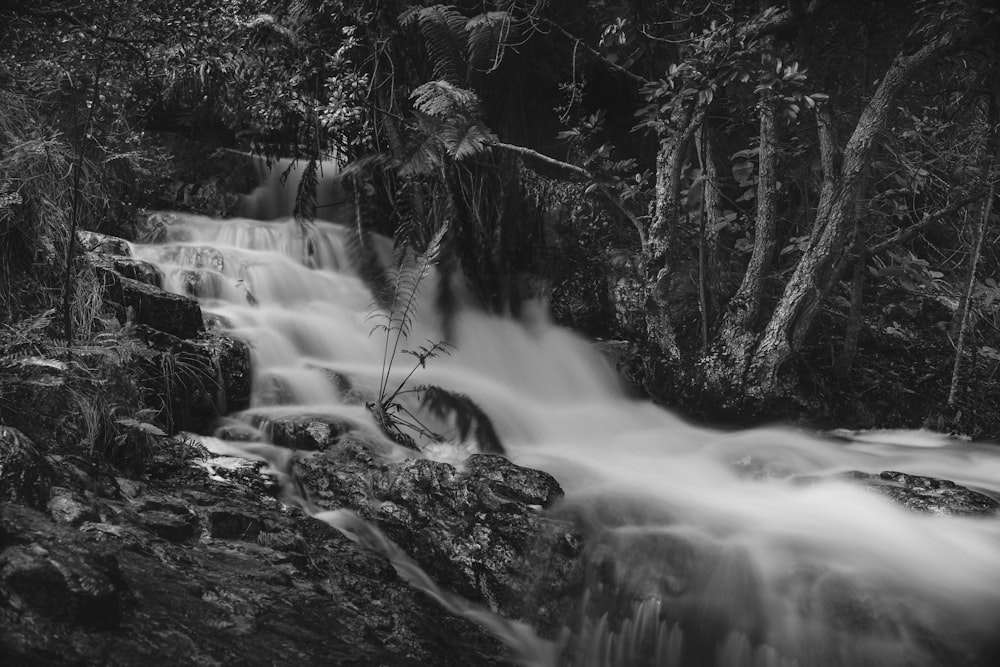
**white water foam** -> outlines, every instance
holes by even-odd
[[[853,470],[871,473],[892,470],[950,479],[1000,498],[1000,455],[995,447],[920,434],[892,433],[838,440],[781,427],[729,433],[694,426],[663,410],[625,397],[605,364],[580,337],[540,321],[531,326],[469,310],[458,316],[454,354],[429,361],[416,380],[469,394],[489,413],[515,463],[550,471],[567,491],[566,512],[583,522],[617,569],[612,582],[599,582],[580,604],[563,660],[576,665],[766,666],[941,665],[969,645],[972,659],[1000,627],[1000,520],[915,514],[834,475]],[[370,392],[377,387],[383,367],[384,339],[371,335],[370,296],[343,249],[344,229],[324,221],[305,228],[293,221],[218,220],[181,215],[173,233],[184,242],[134,248],[137,255],[157,263],[174,291],[189,290],[191,271],[207,279],[196,281],[204,309],[252,345],[255,382],[253,405],[244,420],[306,412],[345,416],[376,435],[378,429],[365,409],[345,404],[333,373]],[[551,644],[509,637],[524,663],[551,664]],[[418,321],[409,346],[440,338],[430,312]],[[325,516],[365,534],[349,516]],[[392,370],[397,383],[410,368],[399,360]],[[620,595],[628,597],[625,611],[614,608]],[[746,475],[747,465],[770,475]],[[503,633],[501,619],[494,619],[494,632]]]

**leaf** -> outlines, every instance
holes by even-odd
[[[732,173],[733,177],[740,186],[752,185],[752,178],[754,170],[754,163],[749,161],[744,161],[732,164]]]
[[[448,152],[455,160],[460,161],[485,153],[487,148],[497,140],[495,136],[485,128],[477,123],[473,123],[463,127],[456,124],[450,124],[445,126],[441,133],[441,139]]]
[[[147,422],[143,422],[133,418],[127,417],[122,417],[114,420],[119,424],[128,428],[134,429],[150,435],[165,437],[167,434],[161,429],[155,425]]]
[[[466,442],[471,434],[483,453],[504,454],[505,450],[492,422],[486,413],[467,395],[447,390],[437,386],[430,385],[418,388],[422,396],[420,407],[439,418],[453,420],[459,439]]]

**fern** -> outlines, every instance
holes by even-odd
[[[441,140],[447,151],[457,162],[480,155],[486,152],[487,148],[497,140],[495,135],[481,125],[473,122],[463,127],[457,124],[449,124],[441,131]]]
[[[458,436],[461,441],[467,441],[470,435],[474,437],[482,453],[505,454],[505,450],[491,420],[478,404],[465,394],[450,391],[437,386],[428,385],[419,387],[416,391],[422,395],[420,407],[440,419],[453,419]]]
[[[445,5],[433,5],[416,11],[406,12],[400,16],[400,22],[406,24],[415,22],[424,40],[435,78],[446,80],[458,86],[467,79],[468,73],[465,57],[467,49],[466,17],[453,7]]]
[[[477,72],[489,73],[497,69],[503,57],[506,45],[512,37],[516,38],[517,24],[507,11],[486,12],[470,19],[466,24],[465,29],[468,33],[468,61],[471,68]]]
[[[318,182],[318,160],[314,157],[307,162],[297,189],[293,216],[300,224],[313,221],[315,217],[317,201],[316,197]],[[287,179],[287,170],[283,177]]]
[[[454,85],[444,80],[434,80],[418,86],[411,94],[414,108],[421,113],[437,118],[448,118],[458,114],[474,114],[478,113],[480,102],[478,97],[474,92]]]
[[[393,287],[391,300],[389,309],[376,312],[371,317],[382,320],[372,331],[383,331],[386,337],[382,363],[381,380],[379,391],[380,403],[386,396],[388,379],[394,359],[399,351],[400,343],[409,336],[415,315],[418,295],[422,283],[439,257],[449,226],[447,220],[435,234],[423,253],[417,255],[410,246],[403,249],[397,266],[391,273]]]

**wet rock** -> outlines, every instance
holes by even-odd
[[[84,498],[68,489],[58,487],[53,489],[52,496],[47,505],[48,513],[58,523],[74,526],[78,526],[88,521],[98,521],[98,514]]]
[[[540,511],[563,495],[556,482],[548,474],[516,466],[500,456],[472,456],[464,473],[447,464],[418,458],[391,463],[356,439],[352,433],[331,450],[295,460],[295,472],[321,508],[348,507],[377,522],[387,535],[423,566],[437,582],[470,599],[482,601],[510,618],[531,618],[547,629],[560,624],[561,606],[581,577],[580,550],[572,546],[577,536],[571,524],[547,517]]]
[[[249,407],[252,377],[249,345],[219,332],[206,333],[195,340],[185,340],[144,325],[134,327],[134,334],[156,352],[143,384],[148,390],[167,399],[170,414],[164,415],[171,431],[184,430],[205,433],[224,414]]]
[[[81,248],[88,252],[121,257],[131,257],[132,253],[129,243],[123,239],[95,232],[83,230],[77,230],[77,237]]]
[[[264,432],[274,444],[294,450],[324,450],[335,446],[343,435],[357,428],[357,424],[346,418],[325,416],[296,415],[284,417],[271,418],[260,416],[253,420],[256,426]]]
[[[466,463],[470,476],[477,481],[483,481],[496,497],[509,499],[518,502],[547,508],[564,496],[563,492],[557,481],[547,473],[515,465],[503,456],[478,454],[469,457]]]
[[[967,516],[992,516],[997,514],[1000,509],[1000,502],[948,480],[914,475],[892,471],[885,471],[877,475],[857,472],[846,473],[843,477],[861,484],[868,490],[888,498],[913,511],[944,515]]]
[[[246,342],[217,331],[214,335],[203,337],[205,347],[209,352],[218,370],[222,398],[218,413],[223,414],[244,410],[249,407],[252,387],[252,374],[250,348]]]
[[[207,512],[207,529],[210,536],[217,539],[242,540],[254,541],[260,535],[263,525],[260,519],[236,507],[225,508],[221,507],[216,507]]]
[[[180,291],[189,296],[197,298],[217,298],[222,294],[227,281],[221,274],[203,270],[183,269],[177,273],[175,279],[179,285]]]
[[[204,326],[200,307],[195,299],[170,293],[151,285],[127,278],[98,264],[97,272],[106,289],[110,301],[118,306],[118,317],[123,323],[127,317],[127,311],[132,310],[137,323],[147,325],[157,330],[182,338],[194,338]]]
[[[142,526],[164,539],[173,542],[184,542],[193,538],[197,535],[199,527],[198,517],[184,502],[165,497],[151,497],[143,500],[137,509],[138,516]]]
[[[0,510],[0,654],[4,665],[330,664],[403,666],[429,663],[446,667],[504,664],[502,647],[477,626],[448,614],[433,600],[410,589],[383,558],[359,547],[329,527],[234,480],[217,481],[197,467],[155,483],[121,479],[122,499],[101,501],[100,520],[83,522],[78,530],[55,524],[43,514],[9,503]],[[200,539],[177,540],[175,518],[190,537],[193,515],[199,515],[206,530]],[[165,528],[175,539],[160,539]]]
[[[168,241],[185,242],[190,240],[189,231],[180,224],[181,217],[177,214],[170,212],[154,212],[137,215],[136,222],[135,242],[146,244],[163,243]]]
[[[159,270],[152,264],[143,260],[132,258],[114,258],[112,264],[115,271],[127,278],[156,287],[162,287],[162,276]]]
[[[158,258],[160,262],[179,265],[187,269],[200,271],[209,270],[221,273],[225,267],[225,260],[221,251],[211,246],[187,245],[172,245],[158,248]]]
[[[158,269],[152,264],[143,260],[132,257],[119,257],[94,253],[88,253],[87,258],[96,271],[99,266],[101,272],[112,272],[122,276],[157,288],[162,287],[162,277]]]
[[[80,403],[71,386],[72,370],[61,360],[39,358],[27,358],[0,364],[0,422],[21,432],[34,442],[48,445],[69,445],[79,442],[84,434],[79,423]]]
[[[55,526],[42,514],[21,506],[10,504],[0,509],[4,547],[0,554],[0,599],[6,599],[5,610],[12,609],[24,614],[33,614],[43,618],[79,626],[88,630],[109,630],[118,627],[122,612],[122,595],[124,591],[115,556],[108,551],[77,543],[72,532]]]
[[[610,305],[617,330],[626,335],[642,332],[645,327],[645,289],[640,278],[641,272],[638,265],[638,255],[631,251],[620,250],[609,253],[606,259],[607,269],[607,286]]]
[[[48,463],[29,438],[16,429],[0,425],[0,500],[21,503],[39,509],[44,508],[49,501],[53,472]]]

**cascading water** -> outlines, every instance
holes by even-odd
[[[394,553],[377,531],[346,512],[315,514],[367,545],[385,552],[409,582],[432,593],[448,610],[475,618],[507,643],[525,664],[713,666],[726,667],[989,664],[1000,625],[1000,519],[915,514],[836,475],[850,471],[899,471],[948,479],[1000,498],[1000,450],[918,433],[838,441],[778,427],[726,434],[690,425],[653,405],[626,399],[603,363],[583,340],[538,318],[529,325],[468,310],[457,317],[454,354],[430,361],[418,380],[470,394],[490,415],[514,461],[553,473],[567,492],[562,512],[585,528],[597,574],[568,623],[561,657],[524,627],[472,606],[437,588],[404,554]],[[159,264],[170,289],[197,293],[206,313],[252,344],[255,374],[252,408],[236,417],[250,430],[286,413],[310,413],[345,419],[380,438],[367,409],[346,404],[338,378],[349,377],[353,387],[377,388],[383,365],[383,339],[372,335],[367,317],[372,299],[344,250],[344,228],[320,221],[305,229],[293,220],[217,220],[179,215],[168,244],[135,248],[138,255]],[[410,340],[439,339],[431,312],[418,319]],[[232,443],[248,454],[275,460],[281,455],[274,446]]]

